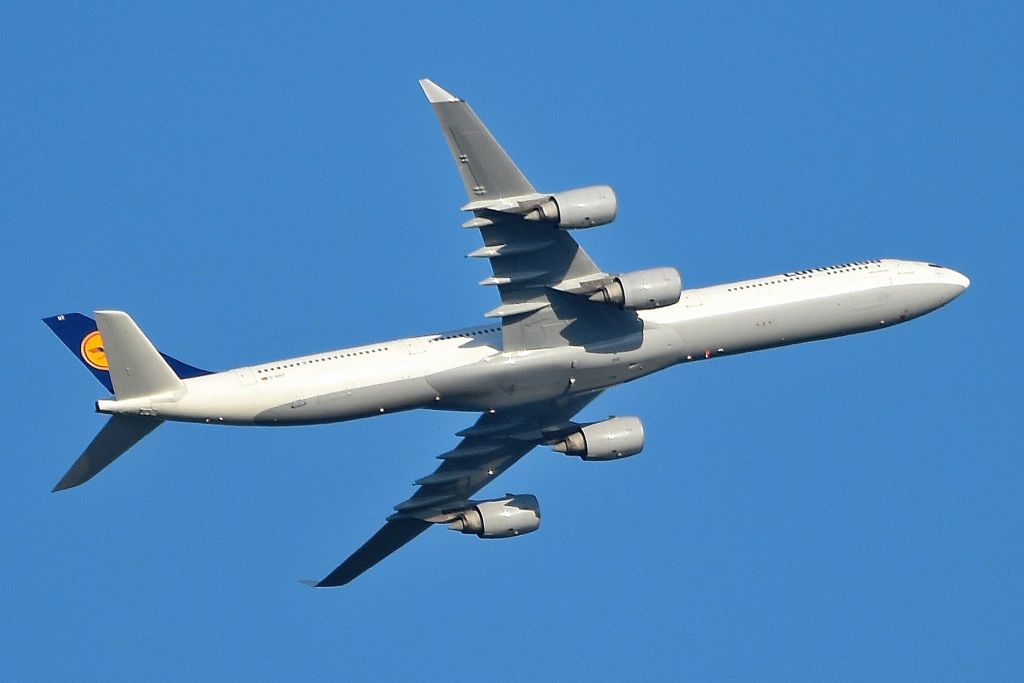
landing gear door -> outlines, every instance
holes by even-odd
[[[256,383],[255,375],[252,368],[245,367],[247,368],[240,368],[235,370],[234,373],[241,386],[250,386]]]

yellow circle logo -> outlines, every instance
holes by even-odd
[[[81,344],[81,354],[86,363],[92,367],[99,370],[108,370],[109,366],[105,353],[102,339],[99,331],[93,331],[84,338]]]

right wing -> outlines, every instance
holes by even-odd
[[[636,313],[592,302],[571,292],[582,285],[608,278],[566,230],[549,223],[525,219],[526,214],[553,195],[538,193],[466,102],[456,97],[426,78],[419,82],[435,112],[458,169],[470,201],[461,208],[476,215],[463,226],[479,229],[485,245],[467,256],[490,259],[493,275],[479,284],[498,288],[502,304],[485,315],[502,318],[504,351],[577,345],[582,346],[611,337],[620,337],[640,328]]]
[[[576,428],[569,420],[601,392],[593,392],[514,408],[496,414],[484,413],[473,426],[458,433],[463,439],[456,448],[437,457],[443,461],[433,473],[418,480],[419,489],[412,497],[394,506],[395,512],[378,532],[326,577],[318,582],[306,582],[315,587],[341,586],[348,583],[413,539],[433,524],[450,522],[455,513],[469,506],[471,497],[539,444],[554,441]]]

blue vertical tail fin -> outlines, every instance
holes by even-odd
[[[109,370],[109,366],[104,347],[104,343],[94,319],[80,313],[67,313],[45,318],[43,321],[109,392],[115,393]],[[161,353],[160,354],[180,380],[211,374],[211,372],[193,366]]]

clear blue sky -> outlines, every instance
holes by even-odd
[[[447,3],[401,4],[142,8],[6,3],[0,11],[0,194],[5,319],[0,496],[0,678],[15,680],[532,679],[1010,679],[1024,668],[1021,253],[1024,216],[1023,13],[1019,3],[769,4]],[[426,75],[470,102],[538,187],[552,190],[606,182],[618,189],[621,209],[616,224],[578,235],[592,256],[609,271],[676,264],[692,287],[849,260],[898,256],[948,264],[974,279],[968,294],[934,315],[882,332],[682,367],[607,393],[582,415],[636,414],[646,422],[649,444],[642,455],[617,463],[585,463],[537,450],[488,490],[536,493],[545,513],[542,530],[523,539],[484,542],[436,528],[346,589],[310,590],[296,580],[321,577],[367,538],[472,417],[423,411],[340,425],[275,430],[166,425],[88,485],[58,495],[49,491],[104,421],[91,408],[103,391],[38,320],[46,314],[111,307],[129,311],[162,349],[196,365],[219,368],[477,323],[495,303],[494,291],[476,286],[487,264],[463,258],[479,237],[460,227],[462,190],[433,114],[415,82]]]

